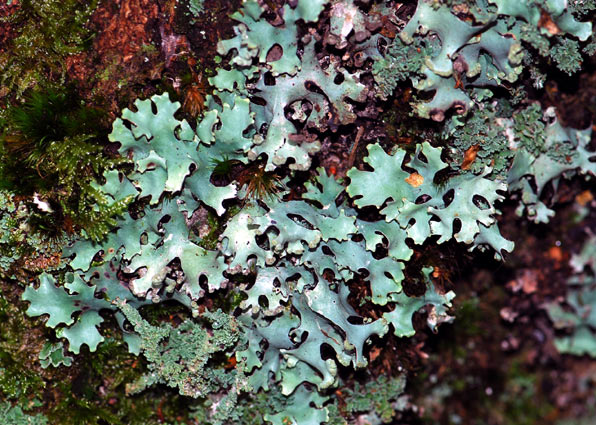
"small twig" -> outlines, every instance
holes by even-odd
[[[347,169],[353,168],[352,167],[354,163],[358,145],[364,131],[364,127],[359,127],[356,136],[355,141],[350,152],[348,160]]]

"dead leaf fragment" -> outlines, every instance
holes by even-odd
[[[475,160],[478,152],[480,148],[480,145],[474,145],[467,149],[464,155],[464,159],[461,165],[461,169],[465,170],[469,169],[471,165]]]
[[[416,188],[423,184],[424,182],[424,177],[419,174],[416,172],[411,174],[408,178],[404,179],[407,183]]]

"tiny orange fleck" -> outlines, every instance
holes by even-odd
[[[460,89],[464,89],[465,88],[461,77],[459,74],[455,73],[453,74],[456,82],[454,86],[455,89],[462,88]]]
[[[461,165],[461,169],[465,170],[469,169],[472,164],[475,160],[480,147],[479,145],[474,145],[467,149],[464,155],[464,159]]]
[[[237,361],[235,356],[233,355],[229,357],[224,368],[230,370],[228,369],[233,369],[236,367]]]
[[[594,198],[592,194],[589,190],[586,190],[581,193],[577,195],[575,199],[577,203],[581,206],[585,206],[593,200]]]
[[[550,248],[548,253],[550,258],[558,262],[564,261],[563,260],[563,252],[561,248],[556,246],[554,246]]]
[[[410,176],[404,180],[412,186],[416,188],[423,184],[425,178],[416,172],[411,174],[410,175]]]

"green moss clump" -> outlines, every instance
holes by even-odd
[[[77,0],[21,0],[15,12],[6,17],[0,18],[0,23],[12,27],[17,34],[5,51],[0,53],[0,67],[3,71],[0,75],[0,102],[7,104],[9,96],[22,99],[27,89],[38,87],[40,84],[49,83],[57,87],[63,85],[66,79],[66,58],[87,49],[93,37],[93,33],[86,25],[91,15],[97,6],[98,0],[85,1]]]
[[[100,240],[115,223],[114,217],[125,211],[130,199],[124,199],[111,204],[94,183],[104,171],[123,162],[122,158],[113,158],[107,155],[101,142],[107,136],[107,129],[103,122],[104,115],[102,111],[84,105],[72,88],[59,90],[50,88],[44,91],[35,91],[29,94],[21,106],[11,108],[5,120],[5,132],[0,138],[0,188],[28,197],[36,195],[44,202],[40,209],[52,214],[38,214],[31,224],[47,233],[60,235],[63,228],[68,234],[83,230],[86,236],[94,240]]]

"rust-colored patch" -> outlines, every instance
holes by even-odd
[[[526,269],[516,279],[511,281],[506,285],[508,289],[515,293],[521,290],[526,294],[531,294],[537,291],[538,287],[538,281],[541,276],[537,270],[533,269]]]
[[[586,190],[578,194],[575,198],[576,202],[581,206],[585,206],[593,200],[594,198],[590,190]]]
[[[10,47],[12,40],[17,34],[17,26],[15,23],[7,22],[1,22],[2,29],[0,32],[0,52],[2,52],[10,49]],[[3,2],[0,6],[0,18],[4,18],[9,16],[17,12],[20,7],[18,1],[13,1],[12,5],[8,5]]]
[[[464,86],[462,80],[461,75],[457,73],[455,73],[453,74],[456,81],[455,85],[454,86],[455,89],[464,89]]]
[[[102,51],[118,51],[120,57],[125,58],[136,54],[140,46],[151,42],[151,29],[150,25],[158,19],[159,9],[157,2],[150,0],[122,0],[120,1],[110,1],[103,9],[98,9],[99,13],[94,16],[95,22],[103,22],[102,29],[95,42],[96,47]]]
[[[464,170],[468,170],[471,166],[472,164],[475,160],[478,152],[480,148],[480,145],[474,145],[469,148],[466,151],[464,155],[464,159],[460,167]]]
[[[66,231],[67,234],[71,235],[75,233],[75,226],[73,220],[70,216],[65,216],[62,224],[62,228]]]
[[[561,31],[560,29],[550,16],[545,10],[541,10],[541,14],[540,18],[538,22],[538,27],[546,29],[551,35],[558,35]]]
[[[385,15],[384,15],[382,16],[381,17],[382,26],[381,33],[382,35],[391,39],[393,39],[397,36],[398,29],[395,25],[391,20],[389,16]]]
[[[130,105],[122,103],[123,98],[132,102],[137,97],[147,97],[154,94],[146,84],[153,78],[160,79],[163,66],[163,57],[159,28],[164,26],[164,13],[160,14],[159,4],[154,0],[109,0],[100,3],[90,20],[89,26],[96,32],[92,48],[87,51],[67,57],[66,61],[69,77],[77,83],[81,95],[87,100],[98,103],[98,95],[107,103],[100,106],[110,111],[112,119],[119,114],[121,107]],[[134,84],[135,93],[131,93]],[[144,89],[139,93],[139,87]],[[161,69],[155,71],[156,66]]]
[[[237,364],[237,361],[235,356],[233,355],[228,358],[224,367],[226,370],[230,370],[235,368]]]
[[[564,257],[563,252],[561,248],[557,246],[554,246],[549,249],[548,254],[549,257],[557,262],[559,262],[563,261]]]
[[[556,270],[560,269],[567,264],[569,259],[569,255],[558,246],[553,246],[548,250],[547,255],[553,262],[553,268]]]
[[[410,176],[404,180],[407,182],[407,183],[416,188],[423,184],[424,182],[424,177],[419,174],[415,172],[415,173],[410,174]]]

